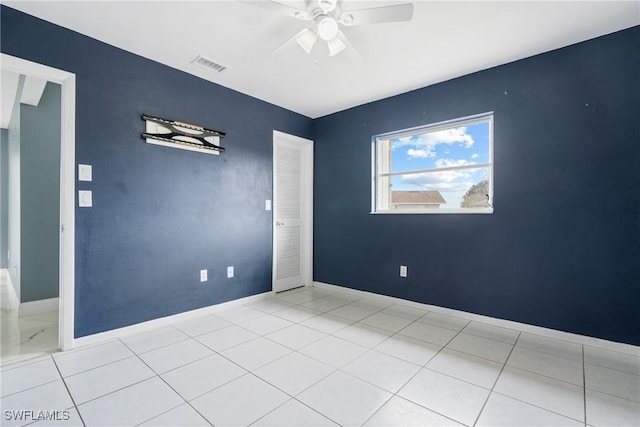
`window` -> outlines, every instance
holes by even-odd
[[[372,191],[372,213],[493,213],[493,170],[492,134],[493,112],[478,115],[374,136],[372,147],[373,168]]]

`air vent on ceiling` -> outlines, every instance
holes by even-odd
[[[227,68],[226,67],[215,62],[200,55],[199,54],[192,62],[191,60],[192,63],[214,71],[219,73],[223,71]]]

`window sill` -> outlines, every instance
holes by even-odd
[[[369,213],[373,215],[414,214],[422,215],[441,214],[493,214],[494,208],[469,208],[467,209],[445,209],[423,210],[401,210],[397,209],[391,210],[385,210],[373,211]]]

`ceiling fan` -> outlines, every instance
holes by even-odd
[[[311,52],[318,38],[326,42],[329,50],[329,56],[333,56],[339,53],[347,47],[348,41],[339,26],[352,26],[382,23],[408,21],[412,19],[413,13],[413,4],[409,3],[346,11],[342,11],[342,0],[305,0],[305,9],[300,9],[270,0],[262,1],[254,1],[244,0],[243,3],[259,7],[305,21],[309,21],[313,23],[311,27],[304,29],[292,37],[307,53]]]

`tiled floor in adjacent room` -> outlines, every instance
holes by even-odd
[[[58,311],[28,316],[20,316],[17,308],[11,307],[10,286],[7,269],[0,269],[0,366],[12,361],[29,357],[33,357],[55,351],[58,347]]]
[[[28,316],[19,316],[18,309],[2,309],[0,311],[0,361],[1,365],[26,358],[35,357],[56,351],[58,347],[58,311]]]
[[[489,426],[541,425],[552,426],[604,426],[640,424],[640,356],[599,349],[422,310],[415,307],[344,291],[318,287],[296,290],[206,316],[96,345],[3,367],[0,373],[3,417],[1,425],[22,425],[30,422],[13,420],[20,410],[34,410],[27,417],[47,416],[36,411],[62,411],[56,417],[70,419],[57,423],[35,422],[40,425],[282,426],[446,426],[450,425]]]

